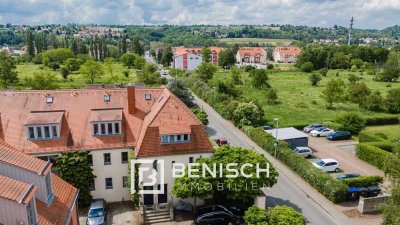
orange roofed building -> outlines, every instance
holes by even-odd
[[[133,86],[123,88],[41,91],[30,91],[0,92],[0,139],[20,152],[53,162],[56,157],[65,151],[90,151],[88,163],[93,169],[96,179],[88,181],[91,192],[94,198],[102,198],[109,202],[129,201],[131,196],[128,190],[128,170],[129,152],[133,150],[137,159],[147,159],[153,162],[151,166],[156,166],[158,161],[163,161],[165,165],[165,179],[163,183],[158,183],[142,189],[159,189],[162,185],[167,190],[162,194],[145,196],[142,203],[150,207],[159,208],[163,205],[168,205],[172,198],[171,194],[173,181],[170,168],[173,163],[178,162],[186,164],[200,157],[209,157],[214,151],[202,124],[186,105],[165,87],[157,88],[148,88]]]
[[[25,224],[28,225],[34,224],[51,225],[79,225],[77,204],[78,190],[51,172],[51,168],[52,164],[21,152],[17,150],[0,139],[0,224],[11,225]]]
[[[273,53],[273,57],[275,62],[284,63],[294,63],[296,62],[298,57],[302,51],[300,48],[296,47],[275,47]]]
[[[236,61],[239,63],[249,63],[262,64],[266,63],[266,52],[264,49],[260,48],[254,48],[246,47],[244,48],[240,48],[237,53],[236,56]]]
[[[174,68],[181,69],[185,71],[190,72],[194,71],[202,62],[203,61],[202,56],[202,48],[193,48],[177,47],[172,48],[174,56],[173,57]],[[214,65],[218,65],[218,56],[220,51],[224,49],[216,47],[215,47],[209,47],[211,54],[210,62],[214,64]]]

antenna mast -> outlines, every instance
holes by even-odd
[[[352,16],[350,23],[349,29],[348,40],[348,45],[352,44],[351,43],[352,35],[352,31],[354,18]]]

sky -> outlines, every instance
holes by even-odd
[[[361,28],[382,29],[389,26],[400,25],[400,0],[0,0],[0,24],[8,23],[33,25],[46,24],[57,24],[76,23],[85,24],[89,23],[102,24],[140,25],[147,24],[171,24],[180,25],[203,24],[219,24],[223,25],[236,24],[284,24],[303,25],[323,27],[331,27],[335,24],[348,27],[350,19],[354,15],[354,27]]]

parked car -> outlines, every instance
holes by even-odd
[[[243,217],[244,213],[239,209],[235,207],[229,207],[229,210],[228,208],[221,205],[212,205],[210,206],[202,207],[197,210],[194,218],[194,222],[198,225],[210,225],[208,224],[217,225],[238,225],[244,222]]]
[[[220,138],[216,140],[217,145],[220,147],[224,145],[227,145],[228,143],[227,139],[223,138]]]
[[[332,133],[331,133],[326,136],[327,139],[332,141],[337,140],[346,140],[351,139],[352,135],[350,132],[346,131],[336,131]]]
[[[103,199],[97,199],[92,202],[90,207],[88,211],[86,224],[89,225],[106,225],[107,223],[107,202]]]
[[[311,125],[304,127],[303,130],[304,132],[308,133],[315,129],[319,128],[324,127],[323,124],[311,124]]]
[[[313,163],[314,166],[326,172],[339,172],[340,170],[340,164],[334,159],[322,159]]]
[[[169,74],[165,71],[161,74],[165,76]]]
[[[334,130],[332,129],[327,128],[323,127],[319,128],[318,128],[311,131],[310,134],[311,136],[318,137],[325,136],[329,134],[334,132]]]
[[[193,205],[189,203],[185,202],[181,200],[179,200],[174,207],[175,211],[178,212],[192,212],[193,210]]]
[[[340,176],[336,177],[336,179],[341,180],[349,179],[351,178],[355,178],[360,176],[360,174],[356,173],[348,173],[344,174]]]
[[[307,158],[311,157],[313,153],[311,149],[308,147],[296,147],[292,150],[297,153],[298,153],[298,154],[303,156],[303,157]]]
[[[266,125],[262,126],[262,127],[264,131],[268,130],[272,130],[273,128],[272,127],[268,125]]]

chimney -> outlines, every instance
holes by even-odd
[[[127,90],[128,106],[128,110],[129,114],[134,114],[136,111],[135,93],[135,86],[131,85],[129,85],[128,87],[127,85]]]

